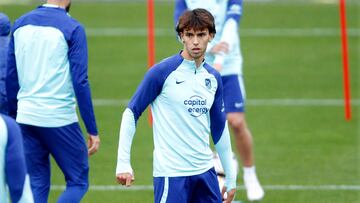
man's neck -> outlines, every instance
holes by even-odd
[[[194,60],[197,68],[199,68],[202,63],[204,59],[202,56],[201,58],[195,59]]]
[[[47,0],[47,4],[55,5],[60,7],[61,8],[65,8],[66,7],[65,2],[66,1],[56,0]]]
[[[196,65],[196,68],[200,67],[200,66],[202,63],[204,59],[204,56],[201,57],[196,59],[191,57],[186,51],[183,51],[181,54],[183,58],[187,60],[194,61]]]

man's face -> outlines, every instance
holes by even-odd
[[[188,30],[184,30],[181,34],[181,38],[184,44],[184,50],[191,58],[196,59],[202,58],[204,55],[208,44],[213,38],[213,34],[209,34],[209,33],[208,29],[198,30],[196,31],[192,29]]]

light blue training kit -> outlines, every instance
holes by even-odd
[[[59,198],[57,202],[79,202],[88,189],[88,160],[87,147],[78,123],[78,118],[76,112],[76,103],[78,104],[81,116],[85,124],[87,132],[92,135],[98,134],[96,125],[87,73],[88,65],[87,45],[85,32],[83,26],[69,15],[64,9],[52,4],[45,4],[22,16],[14,22],[9,48],[9,57],[6,84],[9,107],[9,114],[16,119],[21,126],[24,138],[26,158],[31,184],[36,202],[47,202],[50,186],[50,166],[49,155],[52,155],[64,174],[66,182],[66,188]]]
[[[180,53],[163,60],[148,71],[129,104],[123,115],[120,132],[120,136],[118,156],[118,161],[116,173],[132,172],[130,161],[130,150],[133,137],[135,133],[136,122],[149,104],[152,106],[154,146],[153,175],[155,179],[158,177],[186,177],[200,175],[206,173],[215,166],[212,161],[213,155],[209,142],[210,134],[223,163],[227,177],[226,186],[230,189],[236,187],[236,172],[232,165],[232,154],[229,133],[227,126],[223,104],[222,89],[222,84],[220,74],[207,64],[203,62],[200,67],[196,67],[195,61],[185,60]],[[172,191],[170,187],[168,191],[162,191],[164,195]],[[158,194],[157,190],[154,194]]]

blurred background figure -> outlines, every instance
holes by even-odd
[[[244,171],[243,177],[248,199],[252,201],[262,199],[264,195],[264,191],[261,186],[256,175],[253,148],[252,135],[247,125],[245,117],[245,89],[243,80],[242,65],[243,60],[240,49],[240,42],[238,30],[239,21],[242,14],[242,0],[176,0],[175,5],[174,20],[176,24],[180,15],[185,11],[190,9],[201,8],[206,9],[212,13],[215,19],[215,25],[217,33],[215,37],[209,45],[207,49],[207,53],[205,57],[206,62],[210,64],[221,73],[223,84],[225,111],[227,114],[227,118],[229,125],[232,130],[235,137],[236,146],[241,158]]]
[[[31,192],[29,176],[27,173],[24,152],[22,135],[19,127],[15,121],[9,117],[4,115],[0,114],[0,203],[8,203],[8,192],[9,190],[11,202],[16,203],[30,203],[34,202],[32,192]]]
[[[91,97],[91,92],[88,77],[88,54],[86,34],[83,26],[68,14],[72,0],[48,0],[46,4],[42,5],[18,18],[13,25],[9,47],[6,81],[9,115],[15,118],[20,125],[24,140],[24,144],[27,167],[30,177],[32,189],[36,203],[44,203],[48,202],[51,178],[51,172],[50,155],[54,158],[63,173],[66,183],[66,187],[57,202],[80,202],[87,191],[89,186],[89,156],[97,152],[100,142]],[[75,105],[78,104],[80,113],[88,134],[88,145],[87,147],[80,127]]]
[[[9,40],[9,36],[11,25],[10,21],[8,17],[8,16],[3,13],[0,12],[0,113],[7,114],[8,112],[6,95],[5,82],[6,69]]]

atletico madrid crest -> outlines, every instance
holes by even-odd
[[[206,78],[205,81],[205,86],[209,89],[211,89],[211,80],[208,78]]]

